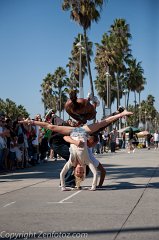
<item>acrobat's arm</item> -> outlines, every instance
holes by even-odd
[[[80,147],[84,147],[84,142],[81,140],[75,140],[69,136],[65,136],[63,137],[65,141],[71,144],[77,145],[75,146],[82,148]]]
[[[60,178],[61,186],[61,190],[64,191],[66,190],[65,185],[65,176],[69,169],[73,166],[71,160],[69,160],[64,166],[60,173]]]

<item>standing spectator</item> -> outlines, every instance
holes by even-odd
[[[152,136],[150,132],[149,131],[146,137],[146,139],[147,149],[150,150],[151,140]]]
[[[5,122],[5,128],[8,132],[7,136],[6,137],[7,150],[6,150],[7,152],[5,160],[5,168],[8,170],[12,170],[12,159],[11,161],[9,152],[10,146],[10,144],[12,136],[15,136],[13,129],[13,123],[11,119],[9,118],[7,118]]]
[[[40,132],[41,127],[40,129],[40,127],[36,125],[37,126],[33,126],[34,130],[35,130],[35,134],[36,136],[32,142],[33,152],[32,166],[33,165],[34,165],[38,163],[40,163],[39,156],[39,148]],[[41,115],[39,114],[37,114],[34,119],[36,121],[41,121]]]
[[[26,131],[25,130],[23,124],[19,124],[19,122],[17,122],[23,120],[23,116],[19,115],[17,119],[18,120],[14,122],[13,125],[13,130],[15,131],[17,138],[17,148],[19,148],[22,153],[21,169],[22,168],[24,168],[25,162],[24,164],[25,160],[24,162],[25,156],[25,152],[24,148],[25,150],[24,141],[24,135]],[[20,163],[19,166],[20,168]]]
[[[134,134],[134,137],[133,137],[133,146],[134,146],[134,149],[136,149],[139,143],[138,137],[136,133]],[[135,150],[134,151],[135,151]]]
[[[122,132],[122,149],[125,149],[126,143],[126,133],[124,132]]]
[[[9,170],[7,169],[8,167],[7,160],[9,152],[8,148],[7,147],[7,137],[9,137],[10,133],[10,132],[6,127],[6,125],[5,116],[1,116],[0,119],[0,170]]]
[[[110,143],[111,153],[115,153],[116,147],[116,146],[117,132],[115,128],[114,127],[112,132],[110,132]]]
[[[51,136],[52,132],[51,130],[42,128],[41,131],[41,140],[39,146],[40,156],[40,160],[46,163],[48,160],[49,142],[48,144],[48,142]]]
[[[20,144],[18,144],[18,140],[17,136],[13,136],[11,139],[10,145],[10,149],[8,150],[10,150],[9,154],[12,162],[11,163],[11,169],[9,170],[14,170],[15,166],[17,169],[22,168],[22,165],[23,153],[20,149],[18,145]]]
[[[129,131],[129,135],[128,146],[128,153],[131,153],[132,150],[134,154],[135,151],[135,148],[133,144],[134,138],[134,132],[132,128],[130,127]]]
[[[97,141],[95,148],[96,146],[96,153],[98,154],[102,153],[102,132],[99,132],[98,137],[98,143]]]
[[[4,137],[4,126],[5,120],[1,115],[0,118],[0,171],[3,171],[4,169],[4,150],[6,146],[5,140]]]
[[[28,149],[28,158],[29,164],[34,165],[35,165],[33,159],[33,145],[32,143],[33,141],[36,137],[36,132],[34,126],[28,125],[27,128],[27,133],[26,131],[27,137],[28,147],[27,151]],[[26,129],[26,126],[25,127]]]
[[[108,152],[107,149],[108,148],[109,136],[107,129],[106,127],[103,131],[102,138],[102,152]]]
[[[159,135],[158,130],[156,130],[153,136],[155,149],[156,151],[158,149]]]
[[[12,133],[11,135],[9,145],[10,143],[9,150],[9,170],[11,170],[11,171],[16,169],[17,165],[16,156],[16,151],[14,147],[15,147],[16,138],[18,138]]]

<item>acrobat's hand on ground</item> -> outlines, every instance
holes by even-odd
[[[76,190],[74,187],[61,187],[61,191],[69,191]]]
[[[61,187],[61,191],[69,191],[71,190],[65,187]]]
[[[95,187],[91,187],[90,189],[89,187],[89,191],[96,191],[96,188]]]

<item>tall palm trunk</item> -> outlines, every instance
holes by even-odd
[[[84,34],[85,47],[86,51],[86,56],[88,71],[88,73],[90,81],[91,92],[94,98],[94,92],[93,83],[91,71],[89,59],[88,51],[88,47],[87,36],[86,30],[87,29],[83,28]]]
[[[138,93],[139,101],[139,107],[141,103],[141,92]]]
[[[127,100],[127,107],[126,107],[128,110],[129,101],[130,91],[128,91]]]
[[[137,108],[136,102],[137,104],[136,97],[136,91],[134,91],[134,99],[135,107],[135,111],[134,118],[135,116],[135,121],[134,122],[136,128],[137,125],[137,110],[136,106]]]
[[[44,99],[44,117],[46,114],[46,104]]]
[[[105,102],[106,101],[102,100],[102,105],[103,113],[103,117],[105,117]]]
[[[60,99],[59,106],[59,116],[61,119],[61,111],[62,107],[61,109],[62,102],[62,98],[61,94],[62,96],[61,90],[61,88],[59,94]]]
[[[117,85],[117,110],[119,108],[120,104],[120,95],[119,82],[119,77],[117,73],[116,83]]]
[[[120,104],[120,95],[119,82],[119,75],[117,72],[116,78],[117,92],[117,110],[119,108]],[[121,129],[122,127],[122,123],[120,118],[117,123],[118,127],[118,129]]]
[[[139,125],[141,122],[141,94],[140,90],[138,94],[139,100]]]

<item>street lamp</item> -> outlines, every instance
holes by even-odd
[[[156,131],[157,120],[156,116],[154,119],[155,129]]]
[[[152,116],[150,114],[149,116],[149,129],[152,130],[152,122],[151,119],[152,121]]]
[[[125,110],[127,107],[127,98],[128,90],[126,89],[124,89],[123,92],[125,96]]]
[[[107,97],[107,109],[110,109],[110,83],[109,79],[110,75],[108,70],[106,73],[106,85],[107,89],[106,87]]]
[[[139,105],[138,109],[139,107],[139,122],[138,127],[139,129],[143,129],[143,127],[144,127],[142,122],[141,119],[141,105]]]
[[[129,90],[125,89],[123,91],[125,98],[125,110],[127,107],[127,97],[128,91]],[[125,115],[124,120],[125,118],[125,124],[124,124],[126,128],[127,124],[127,117]]]
[[[139,105],[138,109],[139,107],[139,125],[141,121],[141,105]]]
[[[147,127],[146,121],[146,117],[147,111],[145,110],[144,114],[145,112],[145,131]]]
[[[80,98],[84,98],[83,84],[82,73],[82,49],[85,49],[82,47],[81,38],[81,34],[80,37],[80,42],[75,45],[79,48],[80,59],[79,60],[79,94]]]

